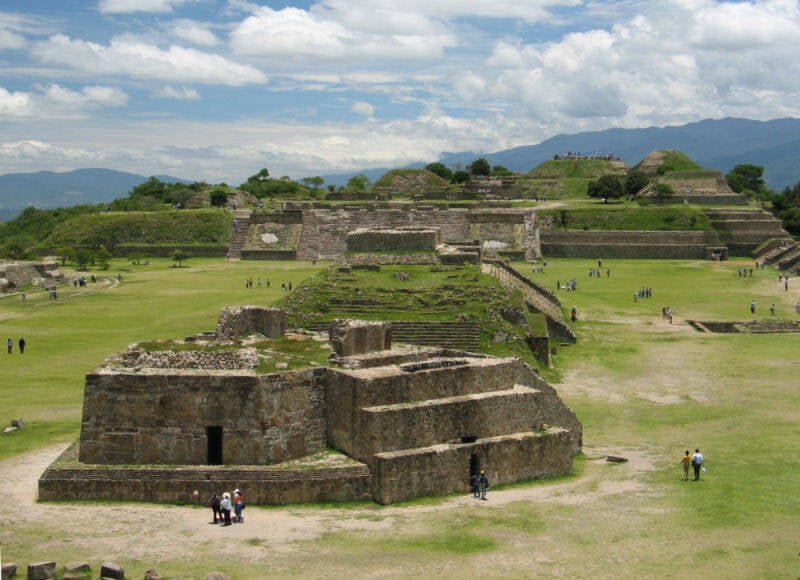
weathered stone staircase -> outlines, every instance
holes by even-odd
[[[234,212],[234,218],[237,222],[237,227],[232,230],[232,236],[227,255],[229,259],[236,260],[241,260],[242,253],[248,238],[248,233],[250,225],[251,210],[245,209],[239,209]]]
[[[446,321],[393,321],[391,325],[393,342],[411,344],[423,346],[432,346],[471,351],[477,351],[480,346],[480,337],[478,324],[470,322]],[[324,332],[328,330],[330,323],[326,322],[316,322],[309,325],[311,330],[315,332]]]
[[[788,237],[789,235],[782,227],[781,222],[765,210],[740,208],[733,209],[723,208],[712,208],[705,211],[720,239],[728,247],[729,255],[750,255],[760,244],[772,238]]]

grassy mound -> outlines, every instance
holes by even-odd
[[[400,195],[417,193],[432,189],[446,189],[450,187],[450,183],[446,180],[430,171],[425,169],[394,169],[381,176],[375,183],[373,187],[391,189],[393,193]]]
[[[588,182],[608,174],[624,176],[626,172],[626,166],[620,162],[597,159],[576,159],[572,160],[550,160],[543,163],[517,181],[517,185],[525,197],[568,198],[576,198],[585,197]]]
[[[116,212],[85,214],[77,216],[57,225],[48,237],[39,244],[39,248],[53,250],[64,246],[83,247],[94,247],[102,245],[113,252],[116,247],[123,244],[150,245],[226,245],[230,236],[230,215],[222,209],[202,209],[187,211],[139,212]]]
[[[468,321],[480,325],[480,345],[483,352],[500,356],[518,356],[534,364],[531,352],[524,341],[526,334],[542,329],[541,322],[528,312],[520,295],[511,295],[492,277],[481,274],[479,266],[469,265],[461,267],[404,266],[382,266],[379,271],[354,269],[350,272],[342,272],[333,267],[306,280],[287,297],[282,305],[287,311],[288,326],[306,328],[338,318],[395,321]],[[501,333],[508,337],[504,340],[496,341],[495,336]]]

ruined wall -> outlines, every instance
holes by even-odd
[[[613,258],[670,259],[704,259],[708,258],[706,246],[720,246],[719,237],[713,232],[667,231],[625,231],[541,230],[540,235],[542,254],[548,257]]]
[[[362,228],[346,233],[346,246],[348,252],[433,252],[441,243],[441,231],[437,228],[407,227],[403,228]]]
[[[269,338],[281,337],[285,333],[286,323],[286,312],[279,308],[247,305],[249,306],[239,306],[225,307],[221,309],[216,330],[216,337],[222,339],[235,339],[253,334],[259,334]]]
[[[325,447],[324,403],[319,369],[292,373],[261,375],[245,371],[218,371],[160,370],[129,372],[123,370],[103,369],[86,375],[80,454],[82,463],[121,464],[158,463],[203,465],[209,462],[207,427],[222,427],[222,463],[243,465],[272,464],[304,456]]]
[[[512,435],[483,439],[467,444],[443,444],[421,449],[376,454],[372,467],[373,473],[373,497],[378,503],[387,504],[426,496],[469,492],[470,465],[476,464],[478,470],[484,469],[492,485],[571,474],[573,462],[571,450],[572,438],[567,430],[550,428],[541,432],[517,433]]]
[[[303,212],[303,229],[298,250],[298,259],[335,259],[347,250],[346,237],[349,232],[362,228],[401,228],[405,227],[436,228],[441,230],[442,243],[456,244],[469,241],[492,239],[507,244],[507,248],[519,253],[538,252],[525,246],[536,238],[525,216],[532,212],[528,210],[517,211],[513,210],[477,210],[410,204],[395,204],[389,207],[368,207],[358,206],[335,209],[312,209]]]
[[[378,322],[347,319],[337,319],[331,323],[329,333],[330,341],[337,356],[346,357],[365,353],[390,349],[392,344],[391,323],[387,322]]]

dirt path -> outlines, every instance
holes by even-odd
[[[104,505],[72,503],[40,503],[36,502],[38,477],[67,447],[60,445],[17,457],[0,463],[0,486],[5,492],[6,500],[19,509],[0,511],[0,544],[9,544],[11,530],[25,526],[47,526],[49,540],[37,543],[44,558],[50,546],[61,547],[66,541],[75,554],[93,554],[96,559],[133,558],[152,562],[192,557],[203,544],[213,545],[221,541],[238,543],[244,557],[256,563],[266,557],[265,545],[272,554],[300,549],[298,542],[319,539],[324,533],[339,531],[383,531],[391,529],[397,519],[419,514],[466,508],[489,509],[518,501],[539,502],[555,502],[572,505],[599,504],[609,496],[633,493],[641,490],[640,476],[652,469],[650,459],[636,450],[618,450],[586,449],[588,464],[582,477],[548,484],[491,491],[487,502],[476,501],[469,495],[451,497],[432,505],[382,507],[370,504],[353,508],[294,506],[265,509],[255,507],[245,510],[245,524],[226,527],[210,525],[211,509],[134,503]],[[605,462],[607,453],[623,454],[631,461],[620,469]]]

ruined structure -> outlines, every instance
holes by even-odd
[[[63,275],[58,269],[57,261],[44,261],[40,262],[32,261],[0,261],[0,292],[6,292],[18,290],[27,286],[52,287],[63,279]]]
[[[360,500],[390,503],[422,496],[467,491],[470,474],[485,468],[496,484],[567,474],[572,470],[572,457],[582,449],[581,425],[574,414],[532,368],[520,361],[446,349],[392,347],[388,323],[339,322],[331,329],[339,366],[269,374],[257,373],[258,353],[246,347],[225,353],[215,350],[139,354],[135,351],[111,358],[87,376],[78,462],[65,458],[50,467],[39,480],[40,499],[107,498],[171,502],[190,501],[196,489],[202,493],[242,486],[252,504]],[[249,307],[236,310],[237,328],[263,327],[263,317],[279,316]],[[344,454],[333,463],[316,464],[307,458],[332,447]]]

